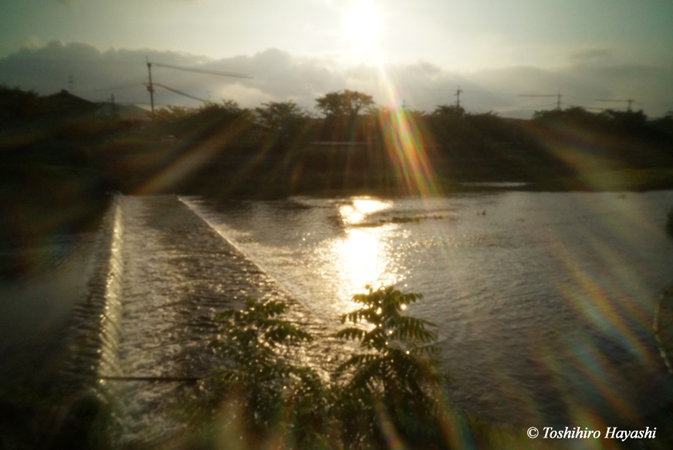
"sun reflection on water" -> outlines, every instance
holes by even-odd
[[[357,227],[357,225],[369,224],[368,219],[373,214],[392,208],[393,202],[367,197],[353,199],[350,203],[339,206],[339,215],[346,228],[345,233],[334,240],[330,248],[337,273],[338,280],[339,298],[342,303],[339,309],[346,312],[355,308],[356,304],[350,300],[354,292],[364,292],[366,285],[378,286],[397,283],[399,276],[398,271],[391,270],[394,265],[392,260],[392,254],[386,234],[394,224],[366,227]]]
[[[369,197],[359,197],[353,199],[351,203],[342,205],[339,208],[339,215],[344,224],[349,225],[354,225],[363,223],[367,216],[374,213],[389,209],[393,206],[393,202],[381,200]]]

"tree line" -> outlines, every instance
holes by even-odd
[[[419,158],[433,171],[435,184],[445,192],[464,188],[463,182],[520,181],[542,189],[647,189],[672,187],[673,181],[664,168],[673,166],[673,114],[651,120],[641,111],[614,111],[595,113],[577,107],[536,112],[530,120],[504,118],[495,113],[472,113],[457,105],[441,104],[428,113],[405,106],[395,109],[376,104],[370,94],[348,90],[330,92],[315,98],[315,114],[291,101],[271,101],[254,108],[243,108],[233,100],[205,104],[198,108],[171,106],[157,110],[153,121],[126,120],[122,115],[96,113],[96,105],[68,94],[45,97],[16,88],[0,87],[0,147],[3,151],[3,164],[12,166],[10,176],[18,165],[34,174],[37,166],[82,167],[98,178],[90,180],[101,191],[132,192],[160,172],[177,170],[170,184],[152,185],[153,191],[211,195],[291,195],[299,193],[380,192],[395,194],[414,194],[402,185],[409,182],[411,158]],[[605,184],[606,180],[618,180],[622,185]],[[602,176],[609,172],[618,172],[618,176]]]

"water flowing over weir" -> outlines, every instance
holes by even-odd
[[[100,376],[120,376],[122,372],[119,363],[117,350],[121,332],[120,328],[123,262],[122,252],[123,232],[120,199],[116,197],[104,218],[91,278],[88,284],[86,297],[76,305],[72,313],[70,324],[69,351],[70,356],[61,369],[61,380],[66,391],[75,398],[70,407],[71,412],[79,408],[78,402],[91,403],[94,398],[98,406],[105,404],[113,404],[116,396],[115,386],[106,383]]]
[[[614,195],[578,196],[586,206],[570,195],[528,194],[442,199],[420,205],[417,200],[303,199],[210,209],[201,200],[168,196],[117,198],[106,216],[88,295],[75,310],[72,345],[75,357],[66,371],[90,402],[91,393],[116,405],[112,438],[118,447],[159,445],[180,435],[181,426],[173,414],[219,363],[209,344],[218,331],[212,316],[224,309],[241,306],[245,297],[282,300],[288,304],[288,320],[310,331],[316,338],[312,344],[293,350],[295,357],[325,374],[350,352],[332,337],[338,314],[347,311],[347,296],[364,285],[363,279],[391,274],[404,290],[424,293],[427,299],[410,312],[438,323],[444,367],[452,378],[451,401],[459,408],[499,421],[533,420],[565,422],[569,414],[594,414],[602,420],[630,419],[655,411],[670,394],[671,383],[657,348],[670,354],[671,292],[654,318],[659,290],[668,277],[673,247],[658,228],[661,206],[673,199],[673,192],[623,198]],[[610,218],[610,228],[595,222],[595,218]],[[427,214],[427,220],[395,220]],[[659,332],[659,345],[654,341],[653,319]],[[382,203],[388,209],[372,208]]]
[[[325,354],[331,353],[330,329],[296,301],[271,278],[174,196],[118,197],[106,218],[104,251],[100,258],[100,267],[90,285],[90,296],[77,310],[76,316],[82,336],[73,340],[77,356],[68,370],[82,380],[83,385],[114,404],[116,413],[112,439],[120,447],[134,444],[153,445],[170,438],[180,431],[180,426],[170,415],[195,388],[194,381],[210,376],[217,357],[209,346],[218,331],[213,316],[223,309],[241,306],[246,296],[264,300],[272,299],[285,301],[289,307],[288,321],[302,326],[318,338],[311,348],[295,356],[317,367],[316,360],[326,361]]]

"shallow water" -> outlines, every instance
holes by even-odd
[[[435,322],[440,337],[443,365],[453,380],[452,399],[460,407],[494,419],[529,424],[566,423],[589,417],[598,422],[633,422],[658,409],[673,391],[652,335],[653,317],[662,288],[673,279],[673,243],[664,232],[666,213],[673,205],[673,191],[643,193],[552,193],[502,192],[433,199],[384,199],[365,197],[322,199],[298,197],[283,201],[236,202],[214,205],[191,199],[185,200],[201,216],[319,317],[336,327],[338,315],[354,307],[350,297],[367,285],[395,284],[403,290],[423,293],[426,299],[409,312]]]

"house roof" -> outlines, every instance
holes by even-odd
[[[50,107],[52,109],[60,111],[73,112],[85,112],[95,108],[95,104],[94,103],[72,94],[66,90],[61,90],[60,92],[46,97],[45,99]]]

